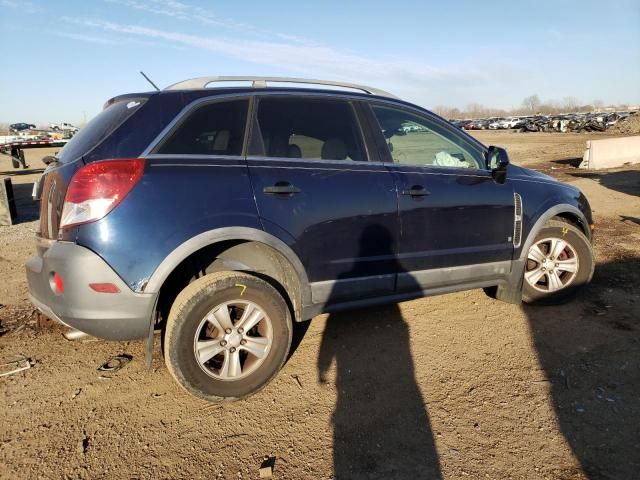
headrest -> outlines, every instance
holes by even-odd
[[[302,154],[301,150],[299,146],[295,144],[291,144],[288,146],[288,150],[287,157],[290,158],[302,158]]]
[[[322,146],[321,155],[321,159],[339,160],[345,160],[348,154],[347,149],[345,143],[341,139],[336,137],[333,137],[326,140]]]
[[[213,150],[216,151],[224,151],[228,149],[229,144],[230,134],[229,130],[222,130],[217,133],[214,141]]]

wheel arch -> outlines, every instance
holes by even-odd
[[[584,215],[581,217],[575,214],[575,212],[563,212],[554,216],[553,218],[569,223],[580,229],[585,235],[588,239],[591,239],[591,229]]]
[[[310,302],[310,289],[308,279],[302,263],[292,249],[278,238],[263,231],[245,227],[225,227],[202,233],[186,241],[171,252],[156,269],[146,284],[144,291],[159,294],[158,308],[162,308],[164,297],[174,295],[167,283],[176,281],[180,289],[199,275],[223,270],[242,271],[252,274],[269,282],[282,294],[291,309],[293,318],[301,320],[303,306]]]
[[[568,204],[557,204],[543,212],[537,219],[531,228],[525,240],[522,244],[518,258],[521,260],[525,259],[528,251],[537,235],[548,221],[556,217],[573,224],[580,228],[587,238],[591,241],[591,232],[588,221],[583,213],[575,206]]]
[[[527,254],[530,248],[538,234],[548,221],[554,218],[558,218],[576,225],[580,227],[590,241],[591,239],[591,234],[587,220],[584,214],[575,206],[568,204],[556,204],[540,214],[523,241],[521,245],[519,253],[516,250],[512,263],[512,268],[509,281],[505,284],[501,285],[494,289],[485,289],[485,292],[491,297],[509,303],[517,304],[521,303],[524,276]]]

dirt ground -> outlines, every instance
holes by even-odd
[[[595,248],[598,263],[594,280],[575,300],[565,306],[533,308],[500,303],[475,290],[392,305],[314,318],[295,353],[271,385],[249,400],[230,404],[206,404],[187,395],[170,379],[156,340],[152,371],[145,370],[143,342],[66,341],[61,328],[35,329],[33,309],[27,301],[23,264],[32,253],[37,211],[27,198],[37,173],[12,171],[6,158],[0,155],[0,175],[11,174],[22,214],[18,225],[0,229],[0,364],[24,355],[32,361],[32,368],[0,379],[0,478],[258,478],[260,463],[267,457],[275,460],[273,476],[280,479],[438,478],[539,479],[634,479],[640,473],[640,168],[630,167],[593,173],[575,168],[590,134],[523,134],[499,131],[476,134],[484,143],[506,146],[513,162],[539,170],[579,186],[591,201],[597,225]],[[95,370],[111,356],[126,353],[134,359],[118,372],[105,373]],[[39,158],[51,152],[41,150],[29,153],[28,162],[39,168]]]

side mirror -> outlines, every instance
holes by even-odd
[[[494,180],[498,183],[505,183],[507,168],[510,162],[508,155],[505,149],[497,146],[490,146],[487,153],[487,167],[491,170]]]

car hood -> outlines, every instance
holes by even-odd
[[[560,183],[559,181],[552,177],[534,170],[511,164],[509,165],[508,176],[517,178],[526,179],[534,179],[538,180],[556,183]]]

